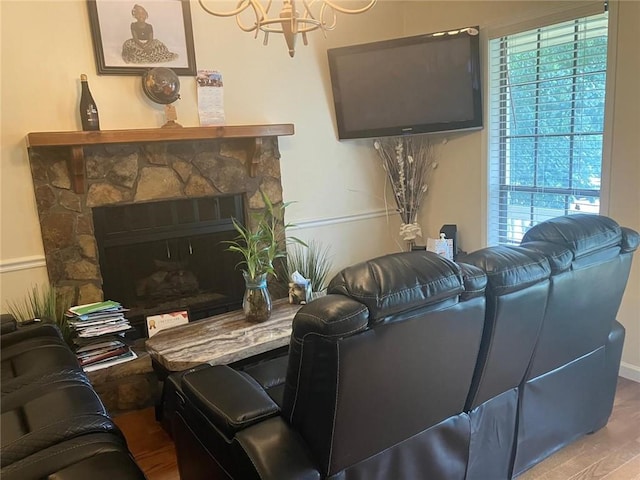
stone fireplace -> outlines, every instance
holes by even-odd
[[[277,136],[255,138],[244,135],[240,138],[193,139],[140,141],[128,143],[94,141],[81,147],[81,157],[67,145],[29,144],[29,157],[49,279],[52,286],[74,305],[99,301],[108,297],[134,309],[132,316],[140,316],[177,307],[192,306],[200,318],[239,306],[238,289],[243,290],[240,273],[234,268],[238,261],[221,246],[223,241],[234,237],[230,217],[251,222],[251,212],[263,207],[259,189],[263,190],[275,204],[283,201]],[[132,264],[145,256],[142,268]],[[234,286],[235,290],[224,291],[222,287]],[[185,134],[202,128],[184,129]],[[74,132],[82,136],[88,132]]]

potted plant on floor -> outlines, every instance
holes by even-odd
[[[284,216],[285,210],[291,202],[283,203],[276,207],[261,189],[260,193],[265,206],[262,210],[253,216],[253,221],[248,227],[232,218],[234,228],[238,233],[236,239],[228,242],[227,250],[241,255],[242,259],[238,265],[242,267],[245,284],[245,291],[243,299],[243,310],[248,321],[255,322],[264,322],[270,318],[272,307],[271,298],[267,285],[268,275],[277,276],[274,264],[275,259],[286,257],[286,244],[292,242],[304,245],[302,241],[294,237],[286,238],[285,231],[292,224],[284,224]]]

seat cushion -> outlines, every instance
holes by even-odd
[[[10,346],[2,351],[1,378],[4,389],[5,383],[20,377],[34,379],[42,375],[65,369],[80,369],[77,358],[73,352],[65,345],[61,343],[47,343],[46,339],[32,339],[22,343]]]
[[[46,478],[50,480],[143,480],[145,477],[128,452],[125,442],[120,436],[109,433],[91,433],[66,440],[34,453],[23,459],[5,467],[0,471],[0,475],[3,480],[17,480]]]
[[[250,376],[259,383],[266,392],[279,407],[282,407],[282,402],[284,391],[284,386],[289,358],[287,354],[286,355],[257,364],[245,368],[244,372]]]
[[[96,392],[88,384],[75,380],[61,380],[50,384],[45,384],[38,387],[20,389],[2,397],[0,425],[2,435],[0,440],[2,449],[2,467],[10,464],[51,445],[86,433],[97,432],[119,431],[108,415]]]

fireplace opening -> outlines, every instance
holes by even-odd
[[[240,308],[244,289],[244,281],[240,270],[235,267],[241,259],[238,254],[227,251],[225,242],[236,237],[231,218],[244,222],[244,207],[242,195],[232,195],[99,207],[93,209],[95,233],[103,282],[104,297],[119,301],[130,310],[128,317],[138,336],[146,336],[146,316],[186,308],[192,321]]]

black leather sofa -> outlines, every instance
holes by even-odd
[[[0,477],[4,480],[54,479],[59,480],[111,480],[115,479],[138,480],[146,478],[130,454],[124,437],[109,415],[78,363],[74,354],[64,342],[58,328],[52,324],[37,324],[19,327],[11,315],[3,314],[0,339],[1,373]]]
[[[640,235],[601,215],[576,215],[549,220],[530,229],[519,247],[493,247],[474,252],[454,263],[429,252],[408,252],[384,256],[343,269],[330,283],[327,296],[305,305],[295,317],[288,356],[238,370],[223,366],[203,366],[172,376],[172,428],[182,480],[219,479],[446,479],[512,479],[572,441],[605,425],[612,410],[625,329],[615,320]]]

